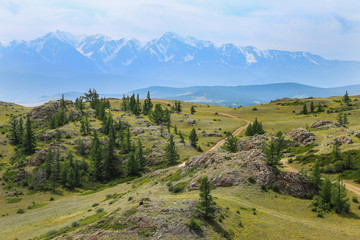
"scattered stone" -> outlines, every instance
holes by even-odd
[[[313,144],[316,139],[315,136],[315,134],[303,128],[297,128],[299,129],[292,130],[288,135],[292,140],[297,142],[302,145],[304,145]]]
[[[222,134],[217,132],[202,132],[201,135],[203,137],[222,137]]]
[[[317,121],[311,124],[310,127],[312,128],[325,127],[323,126],[330,127],[334,125],[334,123],[332,121],[328,120],[321,120]]]
[[[335,137],[331,143],[331,144],[335,144],[336,140],[340,145],[347,144],[352,144],[353,142],[351,138],[350,137],[341,135],[342,136],[339,136]]]
[[[136,129],[132,130],[132,134],[138,135],[141,134],[145,133],[145,130],[142,128],[134,128]]]

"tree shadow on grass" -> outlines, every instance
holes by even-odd
[[[356,219],[360,219],[359,215],[357,215],[357,214],[353,212],[348,212],[350,213],[343,213],[338,215],[344,218]]]
[[[218,233],[225,238],[229,240],[233,239],[232,238],[232,237],[229,232],[222,227],[219,223],[213,220],[209,221],[206,222],[212,227],[214,231]]]

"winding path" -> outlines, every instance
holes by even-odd
[[[246,119],[244,119],[225,113],[219,113],[217,114],[221,115],[236,119],[246,122],[246,125],[243,126],[236,129],[232,134],[233,136],[237,136],[248,127],[251,122],[252,124],[252,122]],[[221,146],[225,143],[226,139],[225,137],[224,139],[223,139],[216,143],[213,147],[208,150],[207,151],[207,152],[211,151],[215,151],[221,148]],[[214,112],[210,112],[200,111],[199,112],[208,113],[212,113]]]

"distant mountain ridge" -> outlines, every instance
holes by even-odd
[[[274,50],[260,50],[254,47],[240,47],[230,43],[224,44],[215,44],[209,41],[198,40],[192,37],[183,37],[171,32],[166,33],[160,37],[147,42],[127,38],[113,39],[100,34],[87,36],[75,36],[69,33],[57,31],[31,41],[13,41],[5,45],[0,45],[0,82],[3,86],[0,90],[0,95],[8,99],[10,95],[22,95],[26,94],[33,97],[45,94],[52,95],[61,91],[82,91],[92,86],[103,92],[115,92],[151,86],[187,87],[197,85],[220,85],[224,86],[266,84],[277,82],[294,82],[320,87],[330,87],[356,84],[360,82],[360,61],[348,61],[326,60],[320,56],[305,52],[293,52]]]
[[[333,88],[320,88],[294,83],[279,83],[277,84],[256,85],[244,86],[198,86],[182,88],[165,87],[157,86],[134,90],[126,93],[112,94],[106,94],[100,93],[100,97],[105,97],[122,98],[123,94],[130,95],[134,93],[140,95],[140,98],[145,98],[148,91],[150,92],[152,98],[178,100],[196,103],[217,105],[226,106],[247,106],[270,102],[272,100],[286,97],[295,98],[318,97],[343,96],[346,90],[351,95],[360,95],[360,85],[355,85]],[[26,103],[29,105],[38,105],[51,100],[56,100],[61,98],[61,94],[40,98]],[[78,97],[84,94],[80,92],[66,92],[64,98],[74,100]]]

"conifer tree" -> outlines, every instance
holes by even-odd
[[[343,97],[343,102],[347,104],[348,106],[349,104],[351,101],[351,100],[348,94],[348,91],[346,91],[345,95]]]
[[[67,177],[69,170],[68,163],[65,161],[64,161],[61,166],[60,179],[60,181],[63,187],[64,186],[65,188],[67,181]]]
[[[317,103],[317,108],[318,109],[315,111],[319,113],[324,111],[323,106],[319,103],[318,105]]]
[[[229,133],[227,135],[227,139],[226,137],[225,142],[222,148],[227,151],[233,153],[237,152],[238,150],[237,142],[238,140],[236,137]]]
[[[138,139],[138,140],[135,152],[135,159],[138,164],[139,162],[139,166],[140,170],[144,169],[146,164],[146,160],[143,154],[143,149],[142,149],[143,147],[140,139]]]
[[[208,180],[208,179],[207,175],[201,179],[200,188],[199,187],[200,193],[200,200],[198,204],[197,203],[197,207],[199,211],[202,216],[203,217],[208,220],[212,220],[215,219],[215,213],[216,209],[215,207],[215,203],[211,194],[211,184]]]
[[[191,114],[195,114],[196,111],[193,105],[191,107],[190,113],[191,111]]]
[[[131,143],[131,137],[130,128],[129,125],[126,129],[124,136],[124,145],[123,143],[122,149],[124,153],[128,153],[130,152],[132,148]]]
[[[280,131],[279,130],[276,134],[276,138],[275,136],[274,142],[276,149],[276,153],[279,158],[283,157],[282,156],[282,153],[281,153],[284,147],[285,143],[285,138],[282,132]]]
[[[341,181],[339,178],[332,186],[331,203],[336,212],[336,213],[340,214],[341,213],[348,213],[350,210],[350,206],[349,199],[347,196],[347,194],[345,186]]]
[[[90,134],[90,123],[88,119],[88,115],[86,113],[84,117],[81,121],[80,132],[83,136],[86,136]]]
[[[144,115],[148,115],[152,109],[153,108],[153,104],[152,104],[150,96],[150,92],[148,91],[146,99],[144,101],[143,109],[143,113]]]
[[[128,100],[125,96],[124,94],[122,99],[121,110],[124,111],[128,111],[129,110],[128,107]]]
[[[30,118],[30,115],[27,115],[27,119],[25,125],[24,136],[23,134],[22,144],[25,152],[30,154],[35,152],[36,142],[36,141],[32,126],[32,122]]]
[[[311,101],[310,106],[310,112],[313,113],[314,113],[315,109],[315,107],[313,101]]]
[[[94,176],[96,180],[102,180],[103,174],[102,153],[101,155],[101,152],[100,141],[97,135],[96,131],[94,131],[94,132],[91,144],[90,157],[92,161],[93,165],[93,176]]]
[[[331,199],[332,183],[330,179],[326,177],[324,181],[322,182],[321,187],[319,194],[320,197],[323,203],[325,203],[330,209]]]
[[[128,158],[126,166],[128,176],[138,176],[139,174],[139,167],[138,162],[137,162],[133,153],[132,152]]]
[[[342,160],[340,153],[340,148],[339,148],[340,146],[339,142],[336,140],[333,146],[332,154],[333,162],[335,162],[341,160]]]
[[[347,152],[346,157],[344,163],[344,165],[345,169],[350,170],[353,168],[353,161],[352,157],[351,152]]]
[[[248,136],[254,136],[256,134],[264,134],[265,132],[263,128],[263,126],[261,122],[260,123],[256,117],[254,121],[254,122],[249,124],[246,130],[245,135]]]
[[[180,142],[185,144],[185,142],[183,134],[182,135],[181,131],[179,131]]]
[[[175,123],[174,129],[174,133],[177,134],[178,133],[176,124]]]
[[[173,135],[170,135],[170,137],[168,143],[165,148],[165,158],[168,163],[172,165],[172,164],[176,163],[176,161],[180,159],[180,157],[177,151],[177,148],[175,144]]]
[[[52,148],[49,148],[47,151],[45,162],[45,171],[49,179],[50,175],[51,177],[52,171],[52,167],[54,159],[54,156]]]
[[[18,144],[20,140],[19,139],[18,130],[17,132],[18,126],[18,121],[16,117],[12,115],[11,116],[9,121],[10,127],[10,140],[12,144],[16,145]]]
[[[92,109],[96,109],[97,106],[99,102],[99,96],[96,91],[95,89],[89,89],[88,93],[86,93],[84,94],[86,101],[90,102],[90,106]]]
[[[255,135],[254,131],[253,130],[253,125],[251,122],[246,129],[245,134],[247,136],[251,136]]]
[[[56,117],[54,116],[50,116],[49,121],[49,128],[51,129],[55,129],[57,127],[56,124]]]
[[[310,183],[317,189],[319,189],[321,185],[321,173],[319,163],[317,159],[316,161],[313,167],[312,166],[312,171],[310,175]]]
[[[24,134],[23,118],[21,116],[18,121],[17,128],[18,143],[21,144],[22,142],[22,137]]]
[[[61,166],[60,163],[60,153],[61,152],[57,151],[54,156],[54,161],[52,173],[52,178],[53,176],[54,181],[59,181],[60,179]]]
[[[76,98],[75,103],[75,107],[79,110],[80,110],[81,113],[83,113],[84,108],[83,97],[78,97],[80,98]]]
[[[114,134],[114,130],[112,127],[108,136],[108,141],[105,149],[104,170],[105,179],[108,180],[109,180],[116,176],[116,169],[115,162],[116,160],[114,152],[115,144]]]
[[[170,124],[171,122],[171,115],[170,111],[166,108],[165,111],[161,106],[161,104],[156,104],[154,110],[150,112],[149,116],[150,120],[157,124],[157,125],[164,124]]]
[[[75,172],[73,167],[69,167],[69,170],[66,177],[66,187],[70,189],[74,189],[76,184],[75,181]]]
[[[301,112],[301,114],[305,114],[304,115],[308,114],[307,106],[306,103],[304,103],[303,108]]]
[[[276,169],[280,163],[280,161],[281,157],[277,154],[277,148],[274,142],[270,142],[269,144],[265,144],[264,152],[265,152],[266,159],[266,163],[270,166]]]
[[[197,146],[198,138],[195,128],[193,128],[189,136],[189,139],[192,146],[195,147]]]
[[[81,177],[79,169],[79,165],[77,161],[76,161],[74,165],[74,186],[77,187],[81,186]]]

